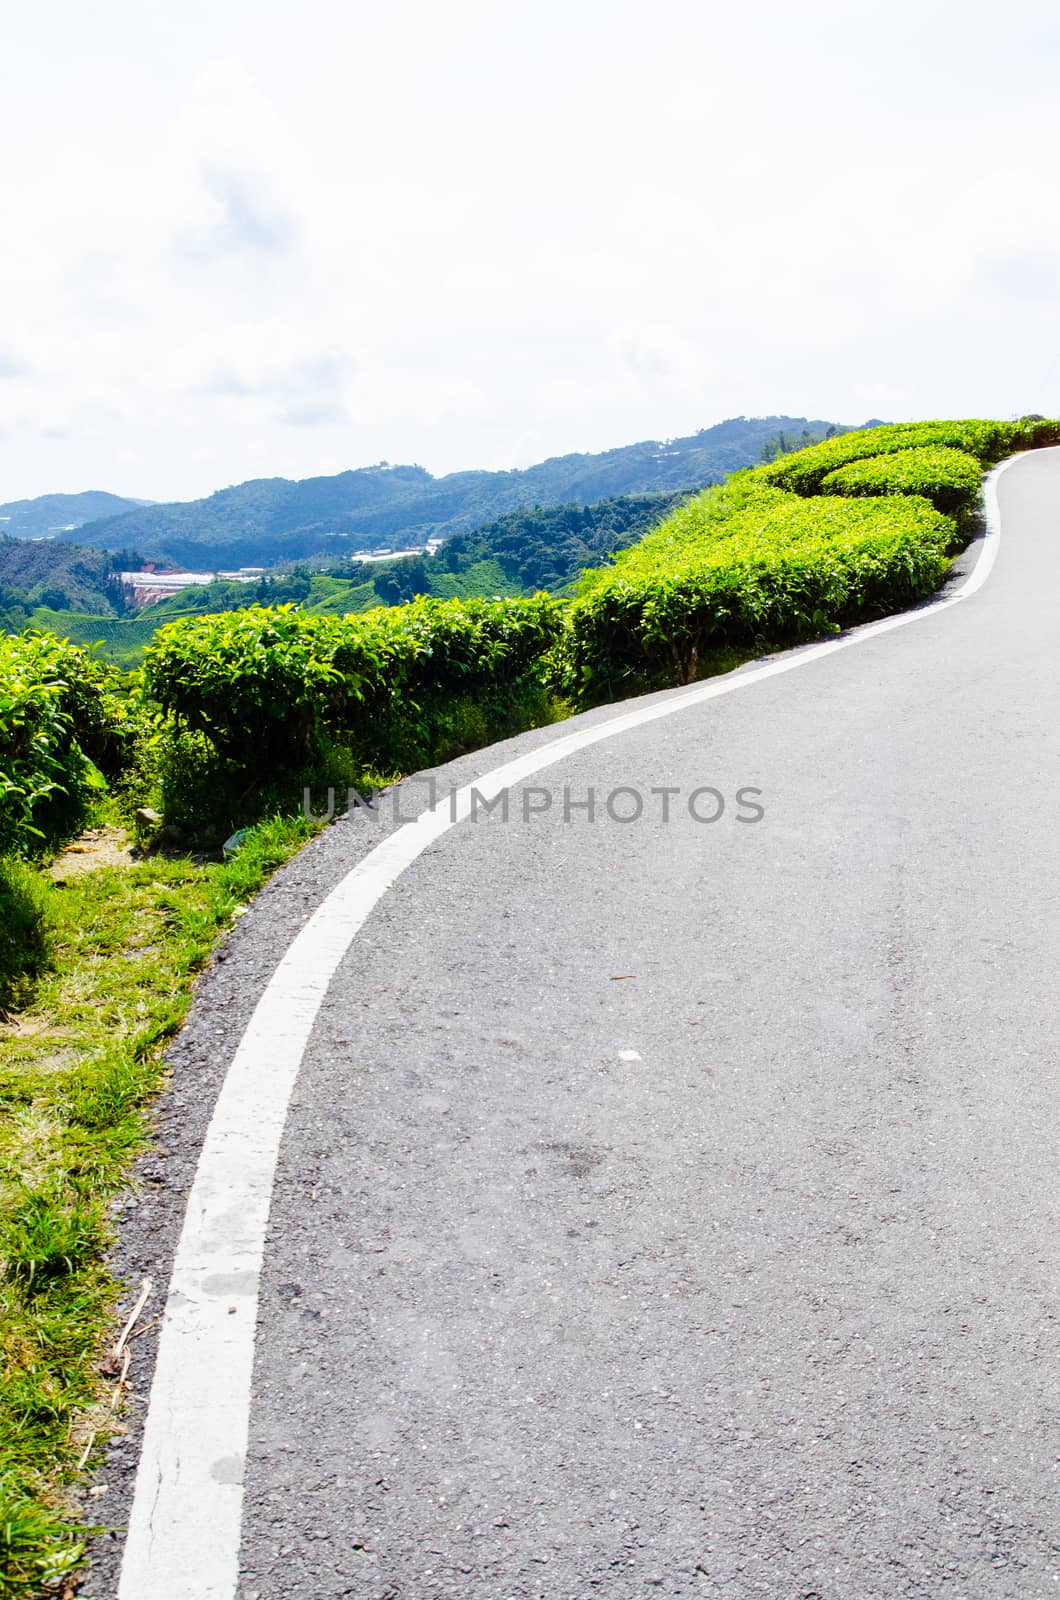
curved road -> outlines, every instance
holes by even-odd
[[[794,652],[793,667],[708,700],[683,690],[645,703],[688,705],[577,752],[510,787],[508,805],[445,831],[396,879],[340,962],[304,1054],[282,1140],[260,1290],[238,1577],[214,1557],[206,1586],[192,1548],[160,1572],[127,1560],[121,1600],[532,1600],[621,1600],[650,1593],[714,1600],[1030,1600],[1060,1594],[1058,1315],[1060,835],[1060,450],[1023,457],[999,481],[1004,530],[996,565],[978,594],[832,652]],[[242,925],[231,954],[273,944],[245,981],[256,993],[312,902],[399,820],[344,820],[278,879]],[[223,967],[200,996],[187,1047],[203,1061],[227,1061],[246,1019]],[[619,716],[611,709],[512,743],[505,757]],[[141,1471],[137,1552],[166,1508]],[[437,774],[444,790],[497,764],[494,750]],[[243,1474],[238,1453],[212,1465],[220,1504]],[[405,805],[423,807],[425,785],[407,784]]]

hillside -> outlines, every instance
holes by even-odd
[[[357,549],[386,548],[466,531],[513,511],[571,503],[584,506],[611,497],[688,489],[718,482],[735,469],[756,464],[781,435],[807,443],[843,429],[825,421],[773,416],[762,418],[734,418],[684,438],[644,442],[600,453],[559,456],[524,470],[459,472],[436,478],[420,466],[380,464],[331,476],[294,481],[281,478],[256,480],[219,491],[200,501],[152,505],[90,522],[80,530],[79,539],[97,549],[135,546],[146,557],[191,566],[226,567],[273,564],[326,554],[337,559]]]
[[[343,562],[327,569],[331,578],[352,578],[356,583],[371,580],[380,601],[394,605],[422,593],[447,598],[506,593],[559,592],[583,571],[635,541],[684,498],[683,490],[666,493],[616,497],[588,506],[572,504],[514,512],[449,539],[436,554],[380,563]]]
[[[53,494],[0,504],[0,531],[16,538],[32,540],[53,538],[77,528],[90,521],[124,514],[148,506],[151,502],[119,496],[103,491],[88,491],[74,494]]]
[[[65,541],[0,537],[0,623],[15,631],[26,623],[26,614],[41,606],[111,617],[125,608],[117,573],[125,566],[138,564],[138,559],[129,552],[106,553]]]

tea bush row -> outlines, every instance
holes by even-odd
[[[917,495],[929,500],[938,510],[962,520],[978,505],[981,488],[982,470],[979,461],[965,451],[946,446],[927,446],[907,449],[855,460],[828,473],[821,481],[820,493],[847,496]]]
[[[763,486],[755,474],[749,483],[729,488],[730,502],[743,491],[743,505],[719,517],[719,497],[709,490],[616,560],[611,570],[585,578],[556,654],[558,675],[570,696],[582,705],[696,679],[719,649],[746,654],[763,644],[793,643],[907,606],[939,586],[947,568],[954,523],[920,497],[888,496],[871,500],[827,495],[811,500]]]
[[[984,469],[1016,451],[1060,442],[1060,422],[1035,418],[1010,423],[976,419],[892,424],[852,432],[795,453],[759,470],[764,482],[805,495],[817,494],[829,473],[856,460],[925,447],[949,447],[972,455]]]
[[[88,656],[84,651],[49,634],[32,632],[20,635],[0,635],[0,854],[37,855],[64,842],[83,824],[107,779],[118,775],[129,760],[137,734],[136,720],[119,673]]]
[[[175,736],[190,734],[201,742],[182,745],[184,787],[203,741],[217,759],[202,781],[245,788],[294,790],[294,779],[330,776],[342,780],[359,772],[392,773],[412,770],[529,725],[544,696],[540,663],[559,637],[563,605],[544,595],[528,599],[445,601],[426,599],[343,617],[304,613],[289,605],[190,618],[162,628],[147,651],[143,668],[144,689],[169,719]]]
[[[792,643],[913,604],[938,587],[979,503],[982,470],[1010,452],[1060,442],[1060,423],[1029,417],[1015,423],[969,420],[885,425],[837,436],[745,473],[687,503],[607,568],[583,575],[556,656],[557,680],[568,697],[579,706],[691,680],[759,649]]]

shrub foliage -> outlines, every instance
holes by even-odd
[[[479,742],[505,732],[504,706],[521,700],[540,674],[539,662],[560,633],[562,606],[545,595],[529,599],[448,601],[425,599],[342,618],[311,614],[286,606],[190,618],[161,629],[144,657],[144,685],[178,729],[204,737],[226,769],[259,786],[319,771],[322,756],[338,741],[354,753],[361,766],[377,771],[407,770],[435,758],[458,722],[461,703],[471,698],[497,713],[478,728]]]
[[[577,706],[691,680],[740,654],[813,637],[912,604],[938,587],[978,498],[982,468],[1013,450],[1060,440],[1060,424],[1030,417],[1018,423],[971,420],[889,425],[843,434],[734,477],[686,502],[608,565],[586,573],[570,603],[548,598],[448,601],[427,598],[344,617],[303,613],[288,605],[179,620],[158,633],[145,658],[145,686],[172,721],[171,756],[185,775],[207,748],[228,772],[254,785],[320,770],[325,755],[335,764],[336,747],[373,772],[407,771],[532,723],[533,697],[544,681]]]
[[[0,853],[32,855],[59,844],[78,831],[107,776],[120,771],[131,750],[135,725],[127,697],[121,691],[120,675],[67,642],[50,635],[36,632],[15,636],[0,635]]]
[[[945,446],[926,446],[901,450],[856,460],[827,474],[820,484],[821,493],[848,496],[877,496],[891,494],[919,495],[931,501],[939,511],[962,518],[977,505],[981,486],[981,469],[979,461],[965,451]]]
[[[762,469],[762,478],[769,484],[808,496],[818,492],[827,474],[853,461],[924,447],[951,447],[975,457],[983,467],[991,465],[1013,451],[1060,442],[1060,423],[1037,418],[1011,423],[973,419],[885,425],[857,431],[817,444]]]
[[[1060,423],[1027,417],[1015,423],[974,420],[885,425],[837,436],[730,479],[722,489],[708,490],[682,507],[606,568],[584,575],[555,656],[556,682],[574,703],[582,705],[691,680],[756,649],[799,641],[912,604],[938,587],[979,498],[982,469],[1014,450],[1060,442]]]
[[[567,692],[584,704],[695,679],[708,664],[708,653],[726,648],[745,652],[764,642],[789,643],[826,633],[851,621],[896,610],[936,588],[945,572],[953,524],[921,498],[893,496],[875,500],[833,497],[810,500],[759,485],[726,517],[710,490],[617,560],[608,572],[587,579],[573,606],[557,661]]]

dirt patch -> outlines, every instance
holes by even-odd
[[[48,874],[55,882],[63,882],[87,872],[109,867],[126,867],[135,859],[134,848],[123,829],[112,825],[88,830],[59,854],[47,869]]]
[[[51,1032],[51,1025],[46,1019],[38,1017],[15,1016],[0,1024],[0,1034],[18,1037],[31,1037]]]

